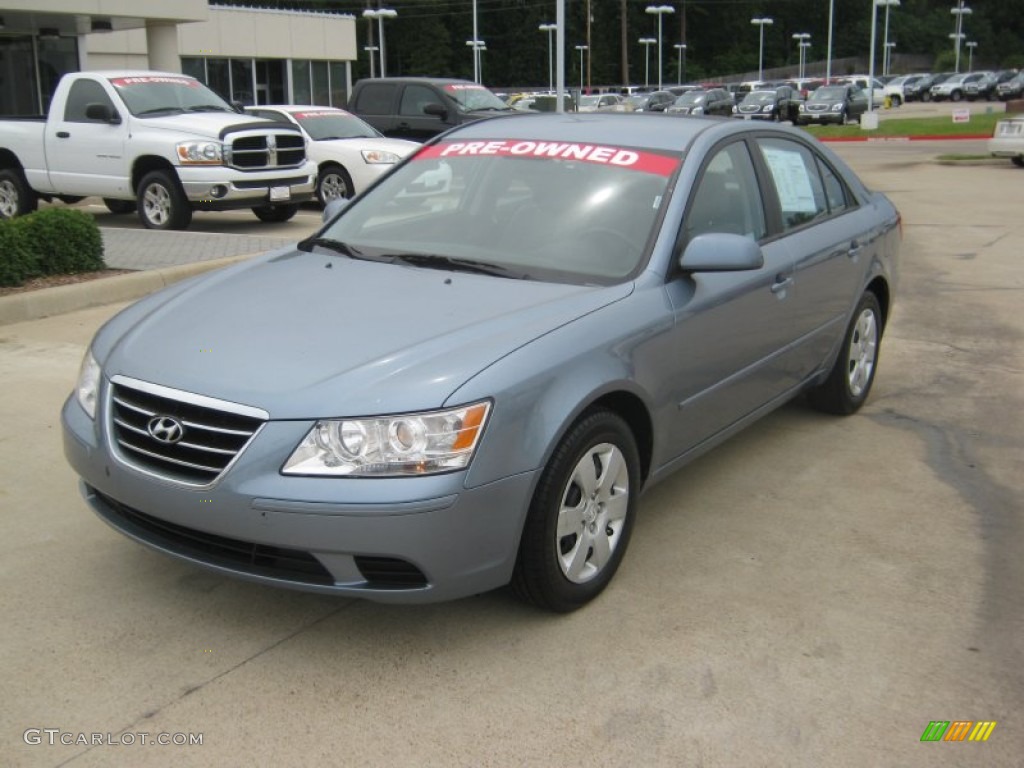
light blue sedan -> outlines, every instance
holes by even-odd
[[[279,586],[393,602],[428,602],[470,595],[511,583],[516,594],[554,611],[573,611],[606,588],[625,554],[642,492],[756,419],[802,393],[828,413],[852,414],[869,395],[897,283],[900,215],[886,197],[870,190],[828,149],[794,128],[703,118],[656,120],[640,115],[600,113],[504,117],[471,123],[429,142],[352,203],[332,203],[323,230],[302,243],[163,290],[125,310],[97,332],[63,412],[65,450],[91,508],[111,526],[149,547],[219,572]]]

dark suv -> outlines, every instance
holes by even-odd
[[[509,113],[514,111],[485,87],[476,83],[462,80],[420,77],[366,78],[355,83],[347,108],[388,137],[424,141],[454,126],[496,114]]]

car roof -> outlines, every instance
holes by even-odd
[[[765,125],[751,126],[749,122],[711,117],[653,117],[645,114],[602,112],[584,113],[544,113],[509,115],[479,120],[453,129],[438,138],[443,141],[486,140],[531,140],[560,141],[634,147],[675,152],[686,150],[701,134],[712,134],[716,138],[742,134],[754,130],[793,134],[783,126]]]

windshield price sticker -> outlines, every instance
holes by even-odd
[[[112,85],[119,88],[136,85],[153,84],[168,84],[185,86],[190,87],[199,87],[199,81],[189,78],[161,76],[138,76],[136,77],[127,77],[112,79],[110,81]]]
[[[449,92],[456,92],[468,90],[487,90],[484,86],[473,84],[449,84],[444,86],[444,89]]]
[[[324,111],[302,112],[294,113],[294,117],[298,119],[306,119],[327,117],[339,114],[341,110],[333,111],[322,110]]]
[[[678,166],[678,158],[651,152],[639,151],[611,146],[526,140],[491,140],[493,141],[444,142],[424,148],[415,157],[420,160],[458,157],[495,156],[563,160],[574,160],[617,167],[665,176],[670,176]]]

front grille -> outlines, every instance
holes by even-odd
[[[123,504],[92,489],[96,496],[106,504],[113,522],[154,545],[196,560],[240,572],[306,584],[332,585],[335,581],[329,572],[310,552],[253,543],[208,533],[158,519]]]
[[[738,110],[742,113],[756,113],[761,111],[761,106],[741,106]]]
[[[119,457],[128,463],[164,478],[191,485],[208,486],[224,472],[253,437],[267,417],[257,409],[115,377],[111,387],[109,415],[112,441]]]
[[[230,159],[229,163],[232,167],[244,170],[250,170],[297,167],[305,161],[305,145],[303,137],[299,134],[286,132],[277,134],[256,134],[239,136],[231,141]]]
[[[807,112],[824,112],[830,109],[830,105],[826,104],[808,104],[804,106]]]
[[[396,558],[365,556],[356,556],[354,559],[357,567],[369,586],[373,588],[384,589],[404,589],[425,587],[427,583],[426,577],[417,567],[406,561]]]

